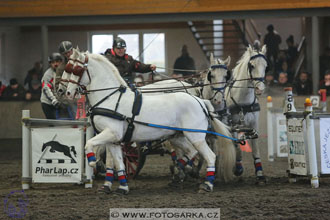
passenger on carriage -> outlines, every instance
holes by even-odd
[[[56,70],[63,60],[61,55],[58,53],[53,53],[49,58],[49,62],[50,66],[46,71],[42,79],[42,92],[40,100],[41,102],[42,109],[47,119],[56,119],[56,111],[60,106],[60,102],[56,96],[55,97],[54,87],[55,83],[54,82],[54,77],[56,73]]]
[[[73,49],[72,43],[69,41],[62,41],[59,46],[59,52],[64,58],[64,60],[62,60],[61,64],[57,67],[56,72],[56,76],[54,80],[56,81],[54,83],[55,87],[55,91],[57,91],[58,87],[60,81],[66,65],[70,56],[71,56],[73,52],[72,48]]]
[[[136,72],[143,73],[147,73],[156,70],[156,66],[153,64],[145,64],[133,59],[133,57],[127,54],[126,53],[126,43],[122,38],[118,37],[113,41],[112,49],[107,49],[104,54],[109,60],[111,62],[116,66],[120,74],[124,79],[130,83],[132,83],[134,78],[134,73]]]

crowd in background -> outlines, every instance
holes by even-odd
[[[268,33],[265,35],[263,44],[267,45],[267,55],[269,70],[266,74],[265,81],[267,86],[265,95],[280,96],[284,94],[283,92],[285,87],[293,87],[293,93],[297,95],[312,95],[313,91],[312,74],[307,71],[303,68],[296,75],[296,63],[298,60],[298,52],[297,45],[294,41],[293,35],[290,35],[286,40],[287,49],[283,50],[280,50],[279,46],[282,41],[281,37],[272,24],[267,26]],[[320,81],[319,88],[325,88],[330,94],[330,81],[328,86],[326,80],[326,73],[330,72],[330,47],[327,47],[320,58]]]

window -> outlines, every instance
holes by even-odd
[[[143,37],[143,41],[144,49],[143,47],[144,53],[144,63],[147,63],[154,64],[159,67],[165,67],[165,37],[163,33],[152,33],[148,34],[144,34]],[[157,69],[158,72],[163,72],[166,70],[162,69]]]
[[[91,40],[90,44],[92,53],[104,53],[107,48],[112,48],[113,39],[118,36],[122,38],[126,41],[127,47],[126,53],[130,55],[135,59],[148,64],[154,64],[158,67],[163,67],[162,69],[158,68],[157,71],[160,72],[164,72],[165,62],[165,33],[118,33],[94,33],[96,34],[91,33]]]
[[[112,48],[113,39],[113,35],[109,34],[92,35],[92,53],[98,53],[96,54],[104,53],[106,49],[111,48]]]

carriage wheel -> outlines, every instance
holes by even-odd
[[[124,163],[126,168],[126,174],[128,179],[136,178],[143,167],[146,159],[146,155],[142,153],[139,147],[139,145],[135,146],[132,146],[132,143],[128,144],[123,144],[122,146]]]

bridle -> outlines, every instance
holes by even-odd
[[[87,54],[83,54],[85,55],[85,59],[84,62],[81,61],[77,59],[73,59],[69,58],[69,62],[66,64],[65,68],[65,72],[69,73],[67,74],[72,74],[79,77],[78,80],[79,81],[70,80],[72,79],[66,80],[62,80],[62,82],[67,82],[72,83],[78,85],[80,89],[86,90],[86,88],[85,86],[80,84],[81,78],[85,71],[87,72],[89,80],[91,81],[90,72],[89,74],[88,65],[88,59],[89,61]],[[74,63],[78,63],[82,65],[83,66],[78,65],[74,65]],[[70,62],[71,61],[73,62]]]
[[[249,80],[253,81],[257,81],[264,82],[264,77],[253,77],[252,74],[252,70],[254,67],[251,63],[251,61],[259,57],[261,57],[266,61],[267,65],[268,63],[266,56],[260,53],[257,54],[251,57],[250,58],[248,65],[248,71],[250,79]],[[265,71],[266,73],[267,71],[267,67]]]
[[[219,92],[222,93],[222,94],[224,98],[224,91],[226,86],[226,82],[216,82],[219,83],[223,83],[224,85],[224,86],[219,88],[215,88],[212,84],[212,80],[211,71],[217,69],[222,69],[227,70],[227,75],[228,73],[228,69],[226,65],[220,64],[214,64],[216,65],[211,65],[211,66],[208,73],[207,78],[211,85],[211,87],[210,85],[212,91],[216,91],[215,92],[211,98],[210,99],[210,100],[214,98]]]

